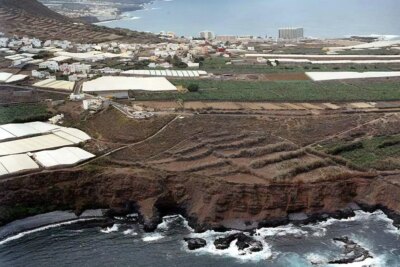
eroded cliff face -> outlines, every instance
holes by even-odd
[[[394,182],[396,176],[383,178],[358,176],[341,180],[306,183],[282,183],[260,184],[234,183],[195,175],[162,173],[146,169],[136,168],[106,168],[93,171],[83,169],[77,170],[37,173],[0,182],[0,223],[3,224],[15,218],[13,210],[19,207],[45,207],[45,210],[58,209],[72,209],[78,212],[91,208],[107,208],[116,213],[139,212],[148,231],[155,228],[161,216],[170,213],[180,213],[187,217],[190,223],[196,230],[255,227],[262,225],[272,225],[286,222],[289,213],[302,212],[309,214],[333,213],[346,208],[351,201],[369,205],[382,205],[400,214],[400,185]],[[17,216],[27,216],[22,213]]]

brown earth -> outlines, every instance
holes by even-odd
[[[400,122],[398,114],[338,114],[314,116],[267,116],[189,115],[171,120],[171,116],[159,116],[147,121],[128,120],[112,109],[80,121],[79,127],[98,137],[94,142],[108,142],[116,147],[126,144],[131,145],[87,165],[72,169],[37,173],[0,181],[0,224],[27,214],[15,213],[23,208],[41,207],[40,211],[58,209],[73,209],[78,212],[90,208],[110,208],[113,212],[122,213],[139,211],[148,230],[152,230],[162,215],[173,213],[184,214],[198,231],[210,228],[243,228],[287,222],[288,213],[303,212],[310,214],[336,214],[353,202],[371,206],[380,205],[400,214],[400,202],[397,196],[400,192],[400,173],[394,169],[390,174],[360,168],[348,162],[314,151],[311,146],[327,140],[348,136],[361,130],[373,135],[400,133]]]

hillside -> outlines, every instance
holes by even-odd
[[[2,8],[6,8],[18,10],[22,10],[27,13],[36,16],[40,16],[59,20],[68,21],[69,19],[51,10],[39,2],[35,0],[0,0],[0,7]]]
[[[128,30],[114,29],[92,25],[74,21],[59,14],[51,10],[36,0],[0,0],[0,31],[10,35],[26,36],[39,38],[44,40],[51,39],[66,40],[83,43],[96,43],[117,40],[142,43],[155,42],[159,40],[155,35]]]

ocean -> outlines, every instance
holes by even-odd
[[[172,31],[179,35],[192,36],[198,36],[199,31],[208,30],[212,31],[219,35],[245,35],[277,37],[278,28],[285,27],[304,27],[306,36],[323,38],[342,37],[353,35],[400,35],[400,1],[396,0],[270,0],[167,0],[157,0],[152,4],[146,5],[144,10],[129,12],[125,14],[126,18],[116,21],[105,22],[100,24],[109,27],[119,27],[142,31],[147,31],[157,33],[161,31]]]
[[[96,221],[74,221],[66,223],[57,223],[1,237],[1,235],[21,225],[34,225],[46,218],[68,218],[64,211],[36,216],[0,228],[0,267],[57,266],[93,266],[97,267],[108,266],[151,266],[155,267],[178,266],[198,267],[202,266],[236,267],[259,266],[272,267],[357,266],[392,267],[400,266],[400,231],[392,225],[392,221],[381,211],[371,213],[357,211],[355,217],[341,220],[331,219],[324,222],[301,226],[289,225],[273,228],[263,228],[256,231],[254,238],[263,244],[263,250],[259,252],[240,252],[233,242],[227,250],[216,250],[213,244],[215,239],[230,234],[211,231],[195,234],[182,216],[166,216],[154,233],[145,233],[140,224],[129,223],[117,217],[113,224],[106,228],[96,225]],[[344,248],[332,239],[346,236],[370,252],[373,257],[358,263],[329,265],[328,261],[339,258]],[[207,245],[199,250],[189,251],[183,237],[201,237],[207,241]]]

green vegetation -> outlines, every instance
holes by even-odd
[[[190,84],[189,84],[187,88],[189,91],[190,92],[197,92],[199,89],[199,85],[197,84],[192,83]]]
[[[346,142],[329,144],[322,147],[322,150],[328,153],[342,157],[364,168],[374,168],[380,170],[387,170],[400,169],[400,134],[395,136],[383,136],[370,138],[355,142],[347,143]],[[338,153],[331,153],[336,152]]]
[[[5,107],[0,107],[0,124],[13,123],[18,123],[34,121],[41,121],[46,120],[51,116],[47,110],[46,106],[42,104],[19,104],[21,105],[16,105]]]
[[[277,48],[270,53],[277,54],[294,54],[313,55],[323,55],[327,53],[321,48],[315,47],[284,47],[280,48]]]
[[[338,51],[338,54],[345,55],[400,55],[400,51],[399,50],[384,48],[380,48],[382,49],[372,49],[354,50],[348,50]]]
[[[361,141],[357,141],[352,143],[340,145],[328,150],[327,153],[334,155],[337,155],[346,152],[352,151],[354,150],[363,148],[363,144]]]
[[[267,65],[255,64],[251,64],[247,62],[226,65],[226,63],[231,61],[231,59],[220,57],[215,58],[208,58],[203,61],[201,65],[201,69],[213,73],[221,73],[254,74],[258,73],[260,74],[290,72],[294,72],[323,71],[392,71],[400,69],[400,64],[361,64],[345,64],[337,65],[333,64],[329,65],[314,65],[308,64],[304,65],[294,64],[281,64],[275,67]]]
[[[151,93],[145,92],[135,93],[136,100],[182,100],[186,101],[209,100],[242,101],[285,101],[296,102],[319,101],[373,101],[396,100],[400,100],[400,87],[397,81],[385,81],[369,83],[356,84],[345,83],[338,81],[323,82],[303,81],[244,81],[228,80],[224,81],[199,79],[195,81],[199,86],[199,91],[185,94],[173,92]],[[190,80],[172,80],[173,83],[187,88],[194,81]]]
[[[168,59],[167,57],[166,61],[171,64],[175,67],[177,68],[181,68],[183,69],[188,67],[188,65],[186,63],[182,62],[182,61],[179,57],[175,55],[174,57],[168,56]]]

